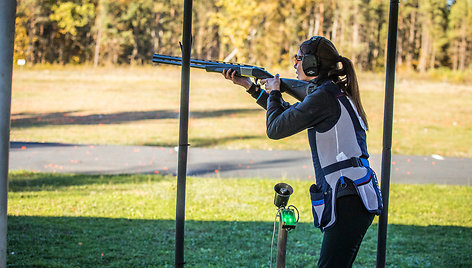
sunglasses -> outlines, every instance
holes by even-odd
[[[295,64],[303,60],[303,56],[295,54],[294,57]]]

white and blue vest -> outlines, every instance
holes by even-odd
[[[355,107],[349,98],[341,91],[337,85],[331,81],[322,85],[334,96],[335,96],[339,104],[341,110],[340,117],[333,127],[328,130],[323,132],[319,132],[313,128],[308,129],[308,135],[316,177],[316,183],[310,187],[310,193],[315,226],[323,230],[332,226],[336,221],[336,200],[337,192],[341,184],[345,184],[348,179],[355,184],[357,192],[366,208],[370,213],[380,214],[382,207],[382,201],[377,179],[374,171],[369,167],[366,140],[366,128]]]
[[[310,192],[315,226],[323,230],[332,226],[336,220],[336,199],[339,189],[346,184],[354,185],[354,193],[359,195],[366,209],[371,213],[380,214],[382,207],[382,201],[377,179],[375,173],[369,166],[366,139],[366,128],[355,107],[349,99],[332,80],[320,79],[314,79],[307,87],[307,96],[302,102],[291,105],[283,100],[279,91],[273,91],[269,94],[253,85],[248,91],[257,101],[260,106],[267,110],[267,130],[269,138],[278,139],[286,137],[308,128],[308,135],[317,182],[310,187]],[[324,99],[329,94],[330,103]],[[326,90],[326,94],[316,94]],[[336,104],[340,107],[332,107]]]

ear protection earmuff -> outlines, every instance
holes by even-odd
[[[312,42],[313,44],[313,49],[312,54],[307,54],[303,55],[302,66],[304,73],[308,76],[316,76],[319,74],[319,70],[320,64],[319,60],[316,56],[317,51],[320,40],[321,41],[322,37],[318,36],[315,36],[310,39],[311,44]]]

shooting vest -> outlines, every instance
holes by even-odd
[[[339,190],[349,185],[354,185],[354,194],[358,194],[367,210],[378,215],[382,209],[382,201],[375,172],[370,168],[368,160],[369,155],[367,151],[365,127],[352,102],[339,88],[335,83],[329,80],[320,84],[337,99],[341,112],[338,120],[332,128],[323,132],[319,132],[313,128],[308,128],[308,135],[316,176],[316,183],[310,187],[310,193],[315,226],[323,230],[332,226],[336,220],[336,199]]]

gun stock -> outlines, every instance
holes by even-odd
[[[240,76],[251,77],[249,78],[260,79],[272,78],[275,77],[263,68],[255,66],[215,61],[192,59],[190,61],[190,67],[195,68],[204,69],[208,72],[213,72],[222,73],[223,70],[232,69]],[[280,90],[290,95],[300,101],[303,101],[307,94],[306,89],[308,82],[294,79],[281,78]],[[169,55],[153,54],[153,62],[157,63],[175,65],[182,65],[182,61],[181,57],[167,56]]]

